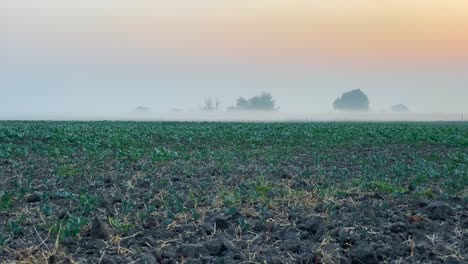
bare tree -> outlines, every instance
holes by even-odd
[[[205,99],[204,106],[202,107],[201,108],[202,111],[207,112],[214,112],[219,110],[221,103],[222,102],[218,99],[217,98],[214,102],[211,97],[209,97]]]
[[[215,104],[215,110],[218,111],[221,105],[221,101],[217,98]]]

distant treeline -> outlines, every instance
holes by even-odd
[[[335,111],[356,112],[368,112],[370,109],[370,101],[367,95],[361,89],[355,89],[344,93],[333,101],[332,106]],[[227,111],[276,111],[280,108],[270,92],[263,92],[250,98],[239,97],[237,100],[236,105],[227,107]],[[218,98],[214,100],[210,97],[205,99],[204,104],[199,109],[204,112],[216,112],[221,110],[221,102]],[[394,112],[409,112],[408,107],[402,104],[395,105],[390,109]],[[142,112],[148,112],[151,110],[145,107],[137,107],[137,111]]]

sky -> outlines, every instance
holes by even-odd
[[[194,112],[207,97],[220,98],[223,108],[233,105],[239,96],[250,97],[265,91],[272,92],[283,113],[318,113],[332,111],[332,101],[343,92],[354,89],[362,89],[370,97],[372,112],[388,111],[392,105],[402,103],[416,112],[468,112],[468,0],[383,0],[379,1],[361,0],[200,0],[194,1],[184,0],[0,0],[0,117],[57,114],[69,115],[88,114],[115,114],[128,111],[139,105],[151,107],[155,112],[167,112],[175,108]]]

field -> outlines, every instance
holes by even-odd
[[[49,263],[339,263],[466,263],[468,258],[468,123],[198,123],[164,122],[21,122],[5,121],[0,124],[0,262]]]

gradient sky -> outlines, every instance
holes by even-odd
[[[379,1],[359,0],[330,0],[326,1],[304,0],[169,0],[165,1],[153,0],[0,0],[0,112],[4,114],[90,113],[119,111],[146,104],[156,111],[168,111],[173,108],[195,109],[209,96],[221,98],[224,107],[234,104],[238,96],[252,96],[262,91],[271,91],[284,112],[325,112],[331,110],[331,102],[344,91],[359,88],[369,94],[373,111],[387,110],[393,104],[404,103],[417,112],[468,112],[468,1],[464,0],[383,0]]]

